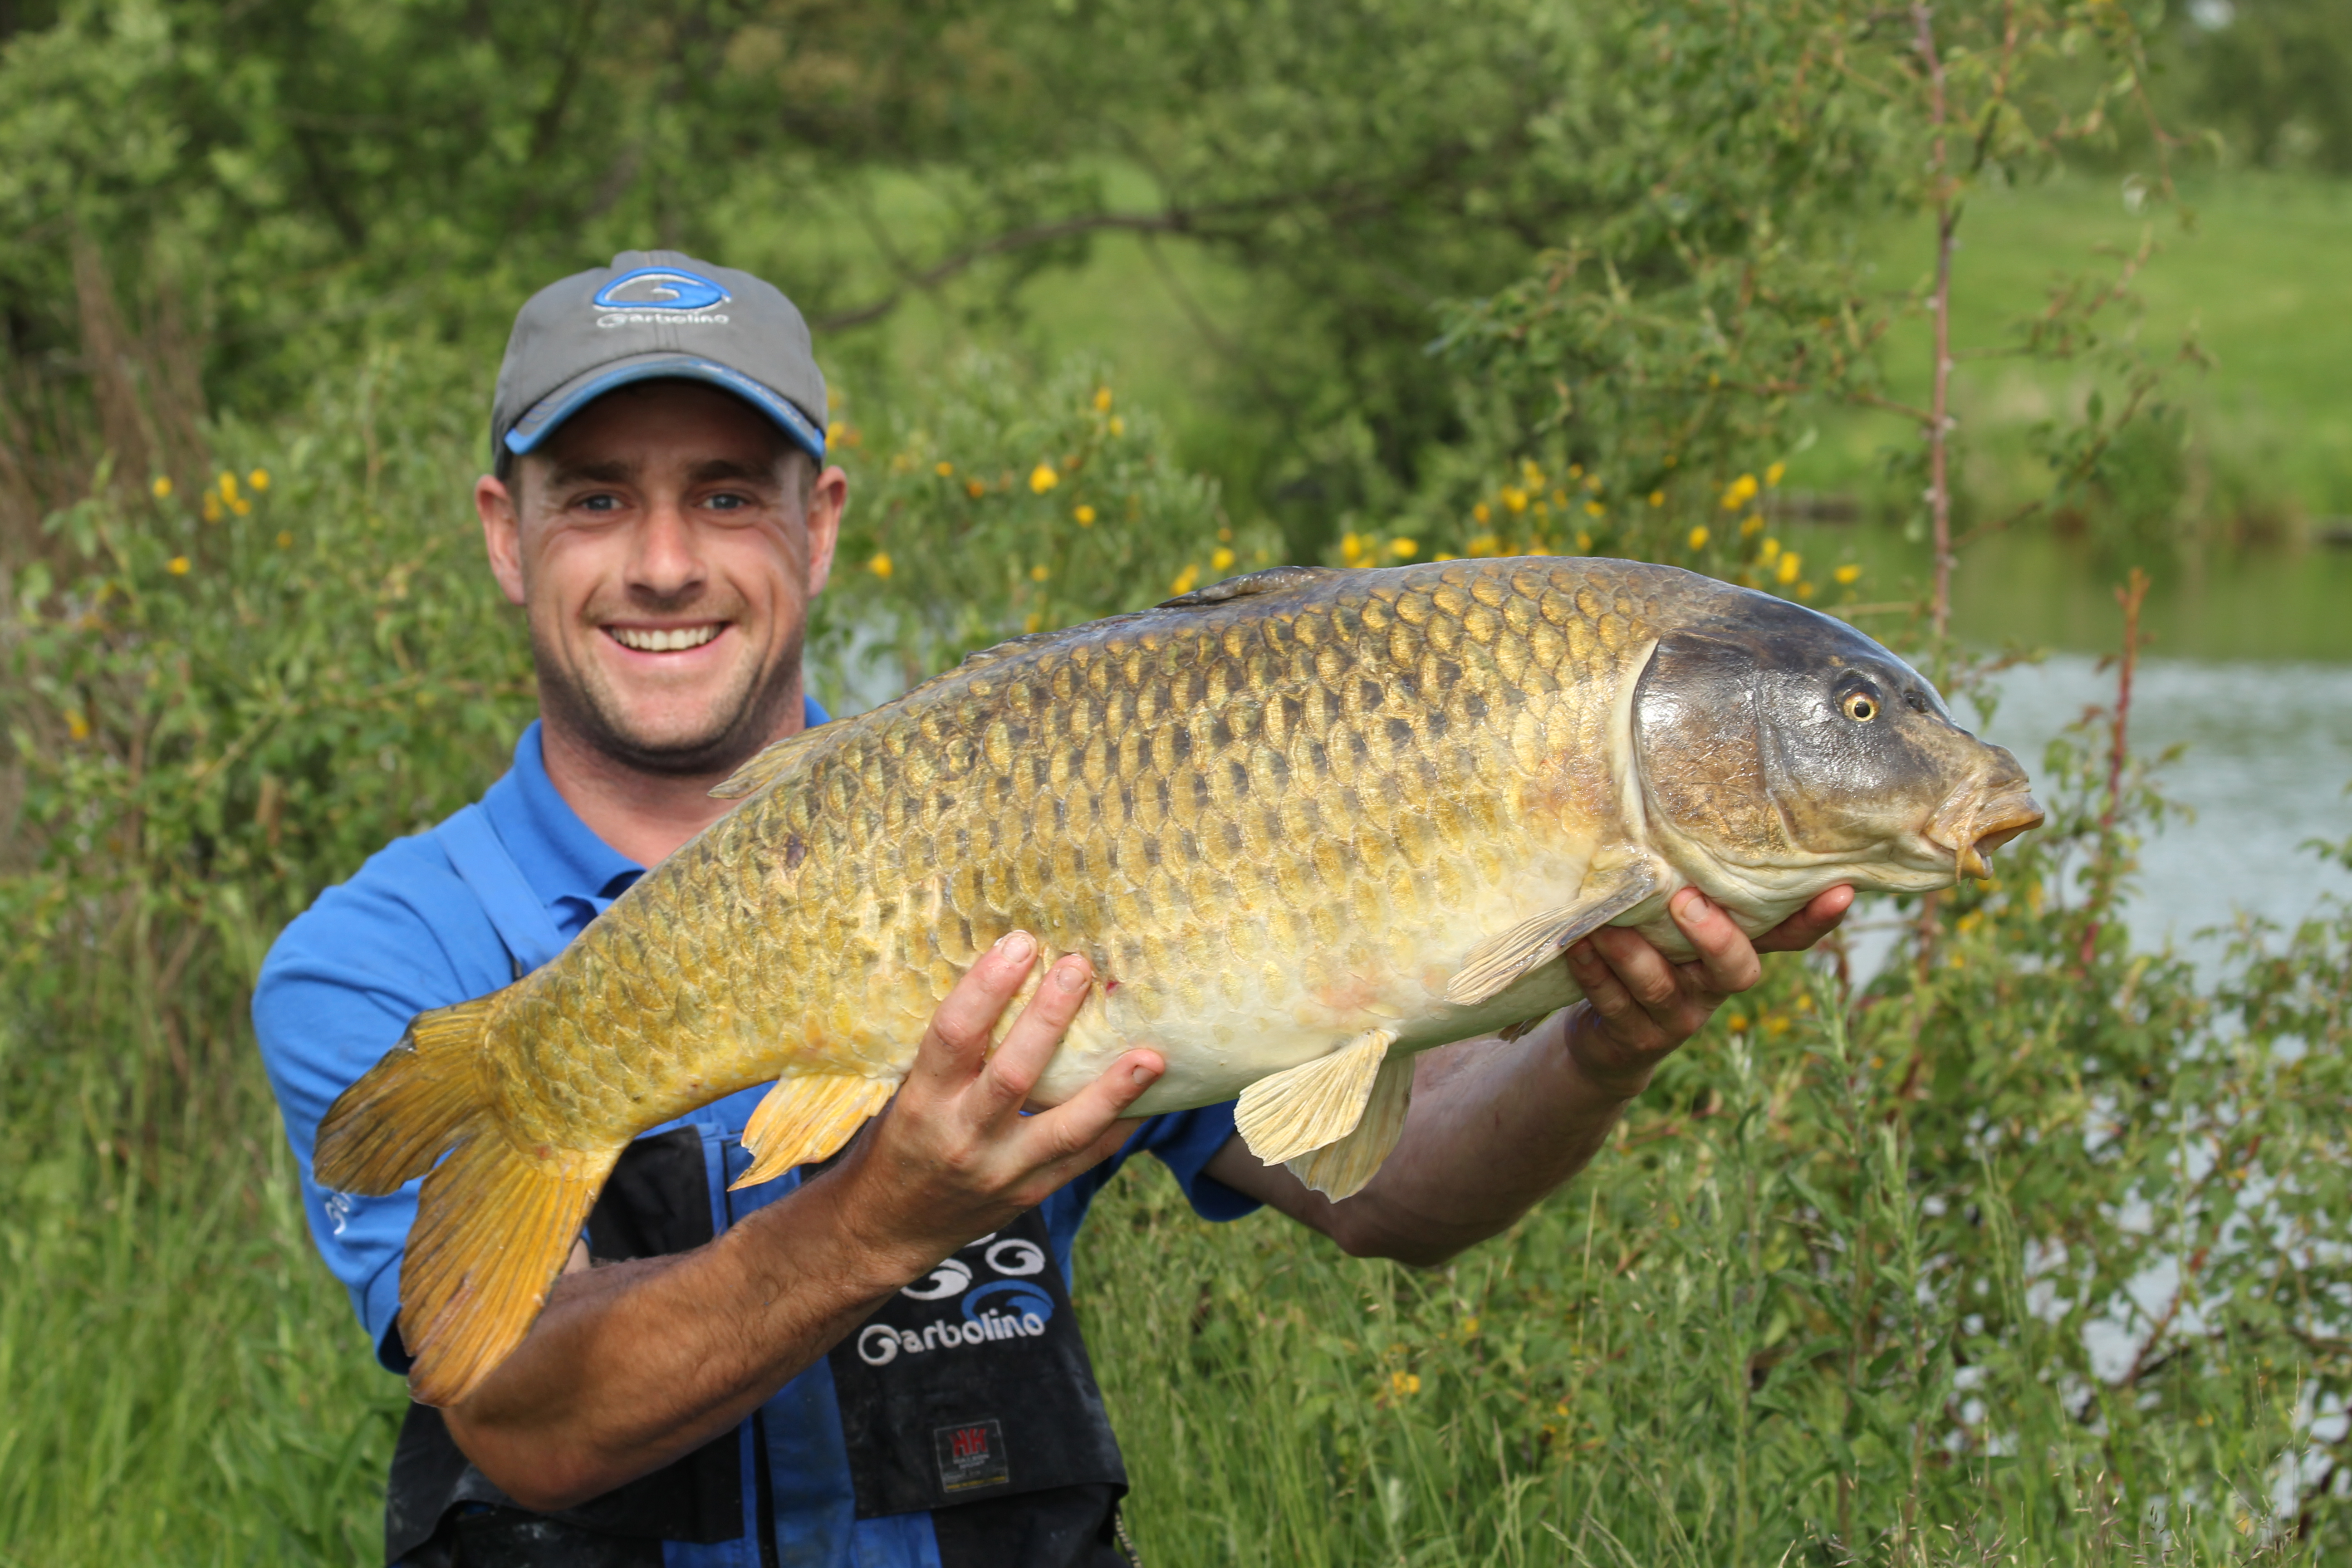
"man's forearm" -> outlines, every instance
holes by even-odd
[[[1286,1170],[1265,1168],[1235,1139],[1211,1162],[1207,1173],[1328,1234],[1352,1255],[1387,1257],[1420,1266],[1435,1265],[1504,1229],[1585,1166],[1601,1148],[1640,1082],[1601,1084],[1586,1076],[1567,1047],[1566,1029],[1589,1026],[1591,1010],[1580,1006],[1554,1017],[1517,1041],[1473,1040],[1427,1052],[1417,1063],[1412,1100],[1401,1141],[1370,1183],[1355,1196],[1339,1205],[1300,1184]]]
[[[830,1177],[821,1177],[689,1253],[566,1273],[523,1344],[471,1398],[446,1413],[452,1435],[474,1463],[520,1503],[541,1510],[571,1506],[659,1468],[730,1429],[860,1323],[888,1293],[917,1276],[920,1259],[887,1258],[853,1234]]]

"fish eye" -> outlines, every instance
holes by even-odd
[[[1880,709],[1880,703],[1874,692],[1865,688],[1850,691],[1842,699],[1841,709],[1846,718],[1857,722],[1869,722],[1876,717]]]

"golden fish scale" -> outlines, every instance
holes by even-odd
[[[1423,982],[1438,989],[1459,955],[1420,948],[1433,924],[1517,863],[1603,823],[1616,810],[1604,728],[1633,659],[1657,634],[1661,576],[1623,563],[1524,559],[1334,574],[1304,591],[1117,619],[1007,645],[872,713],[825,726],[793,745],[782,775],[639,881],[560,959],[513,990],[495,1032],[514,1044],[498,1063],[505,1119],[522,1139],[579,1148],[608,1144],[732,1090],[811,1069],[897,1078],[936,1005],[982,949],[1015,927],[1091,958],[1129,1033],[1301,984],[1343,1012],[1351,979],[1443,962]]]

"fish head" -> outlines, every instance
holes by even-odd
[[[1989,854],[2044,818],[2016,757],[1958,727],[1934,685],[1893,653],[1843,622],[1769,595],[1743,591],[1717,613],[1662,635],[1634,689],[1633,738],[1646,815],[1662,848],[1700,887],[1738,901],[1774,906],[1843,881],[1879,890],[1924,890],[1989,874]]]

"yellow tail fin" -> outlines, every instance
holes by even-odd
[[[733,1191],[771,1180],[794,1166],[826,1158],[838,1150],[865,1121],[881,1110],[898,1088],[896,1082],[840,1075],[811,1075],[781,1079],[761,1103],[746,1125],[742,1143],[756,1155],[754,1163],[730,1185]]]
[[[496,995],[419,1015],[394,1049],[337,1100],[320,1125],[313,1165],[320,1183],[332,1190],[382,1195],[419,1175],[426,1176],[401,1269],[402,1337],[414,1359],[410,1392],[423,1404],[449,1405],[461,1402],[528,1332],[619,1152],[515,1147],[486,1100],[478,1068]]]
[[[374,1195],[394,1193],[404,1182],[425,1173],[483,1105],[478,1063],[484,1033],[499,993],[467,1003],[418,1015],[394,1047],[337,1100],[321,1122],[314,1152],[314,1169],[320,1184],[333,1191]]]

